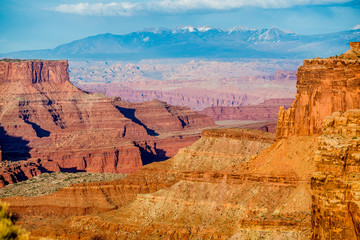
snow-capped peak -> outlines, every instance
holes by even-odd
[[[210,30],[215,29],[207,26],[201,26],[197,27],[191,26],[184,26],[182,27],[178,27],[172,30],[173,33],[188,32],[192,33],[195,32],[206,32]]]
[[[360,24],[356,25],[356,26],[351,29],[353,30],[359,30],[360,28]]]
[[[212,29],[213,28],[211,28],[207,26],[199,26],[201,27],[197,27],[198,31],[202,32],[206,32]]]
[[[191,26],[185,26],[180,29],[185,30],[186,30],[190,32],[195,32],[195,30],[196,32],[195,27]]]

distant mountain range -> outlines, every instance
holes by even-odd
[[[350,30],[333,33],[312,35],[301,35],[274,27],[267,29],[252,29],[241,27],[225,30],[207,27],[196,27],[188,26],[172,29],[161,28],[155,29],[146,29],[141,31],[123,35],[116,35],[108,33],[85,38],[61,45],[53,49],[40,50],[22,51],[0,54],[1,57],[22,58],[60,59],[81,60],[136,60],[145,59],[201,57],[206,58],[303,58],[326,57],[340,54],[348,49],[348,42],[353,41],[360,41],[360,28],[355,28]]]

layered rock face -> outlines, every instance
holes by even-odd
[[[146,136],[146,131],[125,117],[113,107],[111,99],[96,95],[86,94],[72,85],[68,80],[67,61],[0,61],[1,97],[0,101],[1,117],[1,140],[4,158],[8,160],[19,160],[28,157],[57,160],[62,168],[73,168],[77,170],[82,170],[93,165],[85,162],[87,151],[82,152],[84,145],[91,148],[96,146],[100,152],[115,153],[117,149],[105,150],[105,146],[110,147],[122,146],[118,142],[124,138],[129,139],[140,136]],[[141,166],[141,160],[138,156],[133,162],[135,166]],[[113,138],[110,142],[100,135],[110,134]],[[133,148],[132,152],[136,154],[137,149]],[[81,156],[74,156],[77,152]],[[95,134],[96,130],[102,130]]]
[[[284,106],[287,110],[295,99],[290,98],[286,98],[284,99],[269,99],[258,105],[243,106],[235,107],[222,107],[224,106],[209,107],[199,112],[205,114],[212,117],[215,121],[224,120],[264,120],[262,121],[271,120],[277,120],[278,116],[278,111],[280,106]]]
[[[360,64],[357,53],[360,52],[356,43],[351,43],[351,50],[341,56],[324,59],[320,59],[304,60],[303,66],[300,67],[297,74],[297,93],[294,102],[287,111],[280,107],[277,129],[277,137],[279,138],[295,135],[306,135],[319,134],[321,131],[321,122],[324,117],[336,111],[340,111],[344,112],[350,109],[356,109],[360,108]]]
[[[39,159],[29,159],[25,161],[15,161],[17,162],[5,161],[7,160],[1,162],[0,173],[0,188],[8,184],[33,178],[35,176],[48,171],[47,169],[51,169],[54,171],[60,171],[59,165],[55,162],[47,161],[43,161],[43,162]]]
[[[199,138],[199,129],[215,124],[211,118],[196,113],[187,108],[170,106],[164,103],[147,103],[131,105],[123,102],[118,98],[112,98],[106,97],[101,94],[89,94],[78,89],[69,82],[68,67],[67,61],[13,60],[1,60],[0,65],[0,143],[3,153],[3,159],[14,161],[32,158],[41,159],[41,163],[46,171],[80,171],[126,173],[133,172],[141,166],[152,161],[167,159],[175,154],[179,148],[189,145]],[[169,117],[167,121],[162,121],[161,116],[165,111]],[[169,144],[160,144],[156,146],[157,141],[164,142],[166,138],[170,138]],[[11,181],[5,181],[1,184],[6,184],[16,181],[16,178]],[[54,162],[57,164],[45,164],[48,162]],[[166,136],[158,134],[166,132]]]
[[[176,106],[172,106],[164,102],[158,100],[154,100],[150,102],[138,103],[133,103],[122,101],[114,101],[114,104],[117,108],[122,113],[129,118],[133,118],[134,119],[148,128],[147,130],[149,134],[154,134],[167,133],[175,131],[179,132],[184,130],[202,128],[210,126],[214,126],[214,121],[210,118],[202,114],[199,114],[193,111],[186,107]],[[156,133],[153,129],[156,129]]]
[[[132,102],[138,102],[151,101],[155,99],[166,102],[172,105],[186,106],[194,110],[198,111],[210,106],[236,106],[247,105],[255,102],[259,102],[259,97],[249,96],[244,93],[234,93],[222,92],[211,89],[197,89],[196,87],[171,90],[172,91],[157,90],[135,89],[136,86],[129,87],[123,86],[124,84],[115,83],[94,83],[76,84],[82,89],[86,91],[97,92],[102,93],[108,96],[121,96],[122,99]],[[138,84],[141,86],[145,82],[143,82]],[[146,83],[144,84],[153,84],[151,83]]]
[[[360,239],[360,209],[360,199],[359,195],[360,191],[360,163],[360,109],[355,110],[350,110],[344,113],[336,112],[330,116],[325,118],[322,124],[322,129],[323,135],[319,137],[319,147],[315,156],[315,160],[317,164],[316,171],[311,181],[311,187],[313,192],[312,201],[312,229],[313,227],[312,239]]]
[[[316,149],[316,138],[292,137],[272,145],[275,138],[273,134],[241,129],[204,130],[201,139],[192,145],[183,149],[174,157],[164,162],[150,164],[141,168],[136,172],[125,178],[111,182],[87,184],[77,184],[46,196],[27,198],[22,197],[2,199],[10,203],[13,211],[21,213],[23,217],[20,221],[32,231],[34,239],[45,237],[52,239],[85,239],[99,237],[106,239],[121,239],[125,238],[136,239],[197,239],[201,238],[234,239],[248,239],[261,237],[285,239],[308,239],[310,235],[310,191],[308,183],[311,175],[311,156]],[[264,153],[256,157],[255,155],[268,148]]]
[[[357,174],[359,157],[359,110],[349,111],[343,115],[337,113],[324,121],[323,135],[318,143],[318,132],[317,119],[324,113],[320,105],[325,102],[337,107],[344,103],[346,108],[354,105],[358,95],[358,71],[359,65],[357,60],[345,60],[337,59],[309,60],[304,62],[299,74],[303,76],[298,84],[298,93],[294,103],[290,109],[279,113],[278,140],[274,143],[275,135],[242,129],[227,129],[205,130],[200,140],[180,152],[169,160],[147,165],[125,178],[116,181],[90,184],[77,184],[49,195],[30,198],[19,197],[2,199],[10,203],[13,211],[24,214],[19,221],[30,230],[34,239],[45,237],[50,239],[217,239],[310,239],[313,226],[313,239],[345,239],[357,239],[359,226]],[[148,116],[135,113],[136,121],[146,122]],[[152,149],[148,141],[139,145],[144,149]],[[310,188],[311,178],[316,169],[316,163],[320,163],[312,181],[313,193]],[[336,65],[342,61],[346,63],[343,67]],[[342,95],[340,105],[338,96],[334,93]],[[152,129],[158,134],[160,130],[156,131],[153,124]],[[166,122],[172,116],[166,116]],[[161,104],[157,101],[150,104]]]
[[[258,180],[226,169],[233,166],[246,163],[253,154],[261,151],[271,145],[274,140],[274,135],[250,130],[224,129],[204,131],[202,138],[193,145],[182,150],[176,157],[164,162],[148,165],[126,178],[114,182],[104,183],[75,185],[69,188],[65,188],[48,196],[32,198],[23,198],[3,199],[11,203],[13,210],[27,216],[21,221],[28,221],[30,225],[36,224],[35,219],[44,218],[44,221],[50,221],[51,217],[56,215],[60,218],[66,216],[83,215],[87,213],[109,212],[99,218],[94,216],[74,218],[62,224],[61,228],[57,228],[50,224],[48,228],[43,228],[33,232],[34,236],[50,236],[56,238],[53,234],[66,238],[77,236],[94,236],[97,231],[102,231],[106,239],[121,238],[129,234],[138,239],[148,238],[151,234],[155,239],[163,235],[168,237],[173,236],[179,238],[192,238],[200,236],[205,237],[214,232],[218,236],[224,235],[229,237],[236,232],[237,225],[233,225],[232,214],[243,214],[241,200],[245,204],[264,204],[263,202],[253,203],[257,196],[262,194],[263,190],[249,199],[252,190],[243,183],[249,181],[256,185]],[[256,224],[265,211],[258,211],[256,206],[249,221],[244,215],[239,219],[247,224]],[[220,209],[206,223],[201,221],[201,217],[209,204]],[[98,223],[113,226],[112,231],[116,230],[116,234],[98,226]],[[290,184],[290,188],[282,190],[282,194],[289,194],[297,188]],[[219,218],[221,213],[225,214],[223,220],[228,222],[226,231]],[[87,221],[97,223],[81,234],[83,228],[87,228]],[[274,195],[275,191],[279,191],[278,187],[274,187],[268,194],[278,198],[279,194]],[[216,205],[214,195],[225,197]],[[140,224],[145,224],[143,228],[133,231]],[[155,193],[142,197],[138,193]],[[201,224],[208,226],[199,232]],[[197,189],[190,194],[186,192],[191,189]],[[247,191],[246,198],[243,194],[244,187]],[[156,228],[150,224],[153,220],[156,224]],[[219,220],[217,227],[211,225]],[[272,223],[264,223],[271,228]],[[158,209],[151,215],[152,209]],[[183,232],[187,227],[190,232]],[[172,219],[173,214],[179,216]],[[149,221],[142,217],[148,216]],[[194,214],[184,214],[190,211]],[[116,208],[122,209],[117,212]]]

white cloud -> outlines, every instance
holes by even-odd
[[[352,0],[157,0],[159,1],[137,2],[123,2],[101,3],[96,3],[92,4],[88,3],[68,4],[62,4],[56,7],[49,9],[58,12],[82,15],[114,16],[130,16],[147,13],[163,13],[170,14],[183,13],[191,11],[224,11],[238,9],[244,7],[275,8],[285,8],[303,5],[325,5],[350,2]]]
[[[54,8],[50,9],[58,12],[75,14],[82,15],[95,15],[114,16],[118,15],[123,16],[132,16],[136,11],[136,7],[140,4],[136,3],[123,2],[117,3],[114,2],[106,4],[100,3],[91,4],[87,3],[69,4],[62,4]]]

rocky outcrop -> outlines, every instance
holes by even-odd
[[[29,159],[25,161],[10,162],[12,161],[2,161],[0,171],[0,188],[10,183],[14,183],[25,180],[30,179],[42,173],[47,172],[51,169],[53,171],[61,171],[57,163],[49,161],[43,162],[39,159]]]
[[[294,135],[306,135],[319,134],[321,131],[321,122],[323,118],[329,115],[333,112],[338,111],[344,112],[350,109],[356,109],[360,108],[360,62],[358,58],[344,58],[350,54],[349,52],[344,55],[336,57],[324,59],[320,59],[304,60],[303,66],[300,67],[297,74],[297,93],[294,102],[288,110],[280,107],[277,131],[277,135],[278,139]],[[350,51],[355,55],[354,49],[357,45],[352,42]]]
[[[172,238],[176,239],[219,238],[245,239],[257,236],[258,232],[253,229],[260,229],[271,238],[279,234],[278,230],[281,229],[281,235],[285,238],[308,239],[310,235],[310,205],[311,201],[309,188],[305,183],[310,180],[307,168],[311,157],[304,159],[304,153],[310,153],[316,149],[316,144],[311,137],[303,144],[299,145],[299,137],[286,138],[279,144],[272,145],[277,152],[274,156],[268,155],[254,156],[273,144],[275,138],[274,134],[242,129],[217,129],[204,131],[201,139],[192,145],[183,149],[174,157],[166,161],[147,165],[125,178],[111,182],[87,184],[78,184],[46,196],[27,198],[22,197],[3,199],[11,204],[12,210],[23,214],[22,223],[32,229],[32,237],[47,237],[53,239],[84,239],[98,236],[107,239],[119,239],[127,237],[133,239],[161,239]],[[287,162],[293,162],[298,164],[293,166],[285,165],[273,173],[274,167]],[[278,158],[277,153],[292,149],[288,154]],[[58,226],[52,219],[56,216]]]
[[[73,86],[69,81],[67,61],[10,61],[2,60],[0,64],[0,72],[1,94],[0,101],[1,121],[0,140],[5,160],[26,160],[29,157],[56,161],[62,171],[95,171],[130,172],[142,165],[139,149],[126,142],[133,138],[146,136],[147,134],[144,128],[139,126],[123,116],[112,104],[112,99],[99,95],[87,94]]]
[[[311,182],[312,193],[312,239],[360,239],[360,223],[359,219],[360,213],[359,207],[360,203],[359,195],[360,191],[359,183],[360,137],[360,117],[359,100],[356,95],[359,97],[359,71],[360,43],[350,43],[351,49],[340,56],[330,58],[335,61],[347,71],[348,81],[344,82],[339,79],[342,85],[348,85],[348,92],[342,94],[342,101],[335,103],[356,108],[349,110],[344,113],[342,110],[336,111],[322,120],[322,134],[319,138],[319,148],[315,155],[316,171],[313,175]]]
[[[33,60],[29,61],[19,60],[3,59],[0,64],[0,83],[18,83],[20,82],[25,85],[29,85],[45,83],[58,84],[63,84],[69,81],[68,70],[68,63],[66,60],[52,61]]]
[[[314,230],[313,239],[344,238],[357,239],[359,226],[357,174],[359,157],[359,110],[352,110],[342,115],[338,112],[323,122],[323,135],[318,143],[318,133],[317,118],[324,114],[319,104],[325,105],[324,101],[332,106],[340,106],[336,93],[345,96],[341,99],[348,108],[357,98],[358,90],[358,61],[348,59],[344,66],[335,68],[333,64],[340,59],[306,60],[300,71],[301,78],[298,84],[298,94],[292,107],[286,111],[282,110],[279,114],[278,139],[274,144],[275,136],[269,133],[262,133],[248,129],[227,129],[205,130],[201,139],[192,145],[183,149],[168,161],[154,163],[144,166],[129,176],[113,182],[74,185],[49,195],[32,198],[19,197],[3,199],[11,205],[13,211],[24,214],[19,222],[31,229],[33,238],[46,237],[52,239],[195,239],[257,239],[261,238],[278,239],[310,239],[312,226]],[[155,147],[149,141],[136,144],[142,148],[156,153]],[[133,122],[146,122],[148,118],[144,115],[135,112]],[[166,121],[172,120],[171,114],[166,117]],[[316,168],[316,162],[318,171],[311,180]],[[346,80],[333,78],[345,76]],[[158,133],[154,124],[152,130]],[[324,81],[315,77],[325,77]],[[309,182],[313,188],[313,198]]]
[[[69,82],[68,66],[67,61],[13,60],[4,59],[0,63],[0,142],[5,160],[16,161],[31,158],[40,159],[42,164],[49,160],[57,163],[59,171],[79,171],[125,173],[133,172],[143,165],[154,161],[167,159],[175,154],[179,148],[186,146],[197,140],[200,134],[200,129],[214,125],[213,120],[207,116],[198,114],[188,108],[176,107],[160,102],[153,102],[133,105],[123,102],[118,98],[110,98],[100,94],[91,94],[78,89]],[[162,141],[167,138],[171,139],[178,138],[178,144],[171,140],[174,145],[164,144],[156,146],[157,140]],[[142,148],[140,142],[147,142],[150,147]],[[166,114],[166,122],[160,117]],[[48,171],[56,171],[53,169],[43,168]],[[151,148],[157,149],[151,153]]]
[[[177,132],[185,130],[202,128],[215,125],[214,121],[209,117],[205,115],[197,113],[187,107],[177,106],[173,106],[158,100],[154,100],[150,102],[138,103],[133,103],[122,101],[114,101],[114,104],[121,113],[125,116],[145,126],[149,135],[157,135],[161,133],[167,133],[177,131]]]
[[[174,157],[166,161],[146,165],[127,177],[117,181],[100,183],[74,185],[49,195],[30,198],[19,197],[2,199],[10,203],[12,210],[23,215],[20,222],[32,230],[32,237],[45,237],[55,239],[81,239],[101,237],[105,239],[119,239],[123,238],[140,239],[148,238],[159,239],[164,238],[187,239],[210,238],[243,238],[256,237],[253,229],[262,229],[270,238],[278,235],[277,229],[281,228],[281,235],[287,238],[307,239],[310,234],[310,196],[307,184],[309,161],[303,158],[304,153],[311,153],[316,145],[311,137],[305,144],[299,145],[297,137],[284,140],[280,143],[273,145],[272,150],[282,153],[290,148],[292,152],[279,158],[275,155],[270,158],[263,155],[254,157],[274,143],[274,134],[258,132],[248,129],[218,129],[203,131],[203,137],[191,146],[183,149]],[[205,120],[189,113],[184,116],[181,112],[190,110],[172,107],[158,101],[151,102],[146,105],[134,105],[116,100],[112,103],[123,115],[138,125],[143,125],[147,134],[151,134],[152,139],[134,141],[141,154],[156,153],[162,144],[169,144],[168,138],[162,138],[161,134],[167,130],[176,131],[187,129],[192,130],[192,126],[209,124]],[[160,115],[164,116],[162,126],[153,123]],[[150,105],[153,109],[152,115],[145,111]],[[296,162],[296,168],[285,163]],[[154,138],[158,138],[155,146]],[[75,143],[81,141],[74,139]]]
[[[347,51],[339,56],[334,57],[336,58],[347,59],[351,59],[358,60],[360,57],[360,42],[351,42],[349,43],[350,47],[350,50]]]
[[[284,106],[287,110],[295,99],[289,98],[283,99],[269,99],[258,105],[231,107],[218,106],[210,107],[199,112],[206,115],[212,117],[215,121],[226,120],[260,120],[264,121],[269,120],[277,120],[278,116],[278,111],[280,106]]]
[[[360,109],[355,110],[350,110],[344,113],[336,112],[330,116],[325,118],[322,124],[322,130],[323,134],[319,138],[319,148],[315,155],[316,169],[311,182],[311,187],[313,192],[312,201],[312,228],[313,230],[312,239],[360,239],[360,209],[360,187],[359,183],[360,169]]]

